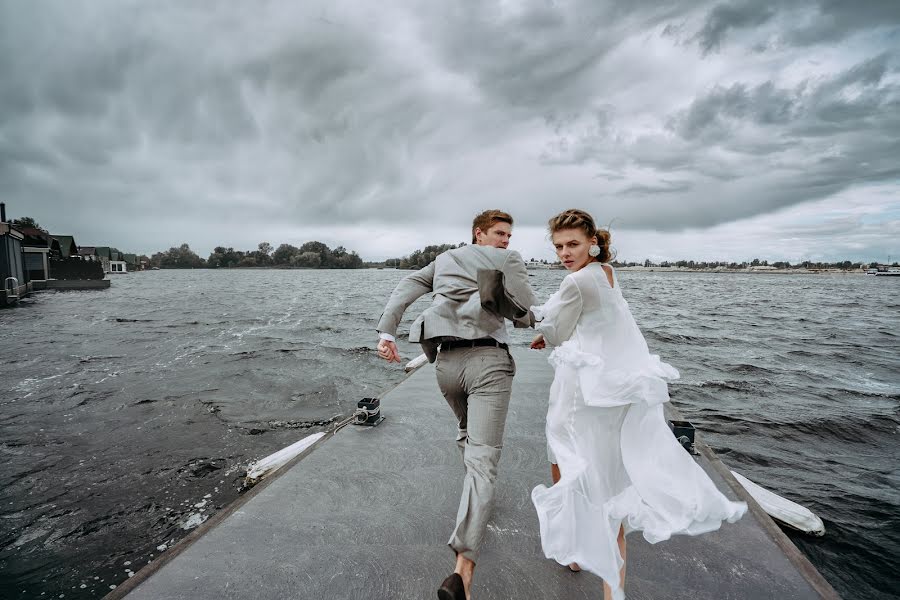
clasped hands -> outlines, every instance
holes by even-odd
[[[378,343],[377,350],[379,357],[390,362],[395,362],[400,363],[401,361],[398,349],[396,343],[388,340],[381,339]]]

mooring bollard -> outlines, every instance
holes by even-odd
[[[380,422],[384,420],[384,416],[380,412],[380,399],[376,398],[364,398],[358,402],[358,406],[356,411],[354,425],[377,426]]]
[[[690,454],[698,454],[694,448],[695,436],[695,427],[688,421],[671,420],[669,424],[673,434],[684,449]]]

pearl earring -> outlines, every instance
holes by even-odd
[[[600,255],[601,250],[599,246],[600,245],[594,244],[592,245],[591,245],[588,252],[591,257],[596,257]]]

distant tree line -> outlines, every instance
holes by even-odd
[[[755,258],[751,261],[736,262],[720,261],[702,261],[686,260],[653,262],[646,258],[643,262],[613,261],[614,266],[637,266],[667,268],[674,267],[692,269],[713,269],[717,268],[732,269],[744,269],[761,266],[769,266],[779,269],[832,269],[855,270],[868,266],[878,265],[877,260],[870,263],[846,260],[831,263],[827,262],[805,261],[793,264],[788,261],[776,261],[772,262]]]
[[[192,251],[186,242],[179,247],[172,247],[167,251],[154,253],[150,258],[150,263],[151,267],[166,268],[201,268],[206,266],[205,261]]]
[[[833,269],[854,270],[879,264],[876,260],[869,263],[845,260],[830,263],[826,262],[805,261],[794,263],[787,261],[771,261],[755,258],[750,261],[737,262],[733,261],[704,261],[686,260],[654,262],[648,259],[639,262],[614,260],[612,264],[617,267],[630,266],[638,266],[664,268],[675,267],[685,269],[730,269],[737,270],[760,266],[769,266],[779,269]],[[382,263],[375,262],[366,264],[366,266],[378,266],[393,267],[403,269],[418,269],[428,265],[442,252],[464,246],[465,242],[457,245],[447,244],[427,246],[404,257],[387,259]],[[558,261],[552,262],[543,259],[539,260],[532,258],[531,263],[558,264]],[[893,266],[898,266],[898,262],[894,262]]]
[[[418,269],[428,265],[440,254],[448,250],[463,247],[465,243],[453,244],[429,245],[402,258],[392,258],[380,263],[365,263],[355,251],[349,253],[342,245],[332,250],[323,242],[309,241],[298,247],[284,243],[274,250],[269,242],[261,242],[255,251],[242,251],[229,247],[217,246],[206,260],[192,251],[187,243],[153,254],[150,259],[150,266],[161,268],[222,268],[245,267],[282,267],[344,269],[354,269],[369,266],[384,266],[405,269]],[[833,262],[802,261],[794,264],[788,261],[769,261],[756,258],[748,262],[683,260],[655,262],[646,259],[640,262],[614,260],[614,266],[673,267],[691,269],[744,269],[760,266],[771,266],[778,269],[833,269],[854,270],[889,265],[878,261],[865,262],[848,260]],[[22,227],[33,227],[46,232],[31,216],[11,220],[12,225]],[[549,263],[545,260],[536,261],[532,257],[531,262]],[[890,266],[900,266],[895,260]]]
[[[388,259],[383,263],[387,267],[394,267],[402,269],[419,269],[424,267],[433,262],[438,255],[448,250],[454,249],[465,246],[465,242],[457,245],[446,244],[438,245],[430,245],[420,250],[415,251],[409,255],[402,258],[396,258]]]
[[[355,269],[364,267],[362,259],[356,252],[349,252],[342,246],[332,249],[322,242],[313,241],[302,244],[299,248],[289,244],[281,244],[274,252],[269,242],[261,242],[256,250],[248,251],[236,250],[232,247],[216,246],[207,259],[203,259],[190,249],[186,243],[177,248],[173,247],[166,251],[153,254],[150,260],[151,266],[162,268],[224,268],[247,267],[283,267],[341,269]]]

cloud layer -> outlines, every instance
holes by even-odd
[[[433,6],[402,0],[362,9],[358,3],[81,1],[22,3],[0,0],[0,189],[12,215],[30,214],[55,231],[75,234],[80,243],[108,243],[144,252],[187,241],[203,254],[219,243],[251,248],[260,240],[295,242],[313,237],[357,249],[365,258],[403,254],[447,231],[445,241],[464,240],[472,214],[496,206],[514,212],[524,253],[545,252],[540,228],[552,213],[574,205],[585,208],[634,239],[651,234],[657,247],[641,254],[674,256],[685,234],[729,229],[735,258],[745,258],[760,241],[752,223],[761,218],[789,229],[801,213],[837,218],[842,206],[879,200],[889,217],[841,229],[859,254],[884,251],[896,239],[900,144],[900,5],[891,2],[697,3],[674,10],[668,3],[583,1],[438,3]],[[821,228],[782,250],[838,258],[837,231]]]

